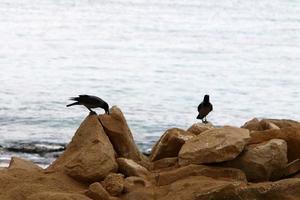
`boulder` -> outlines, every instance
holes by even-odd
[[[294,120],[282,119],[266,119],[267,121],[272,123],[279,127],[280,128],[288,128],[286,127],[300,128],[300,122]]]
[[[30,161],[20,158],[16,157],[12,157],[9,165],[8,169],[22,169],[28,171],[42,171],[43,169],[37,165]]]
[[[119,167],[119,171],[125,175],[126,176],[132,176],[147,177],[151,174],[146,168],[140,165],[134,161],[130,159],[122,158],[118,158],[117,160]]]
[[[196,164],[212,163],[216,163],[231,160],[237,157],[243,150],[249,139],[250,139],[249,130],[240,128],[230,127],[224,128],[218,128],[206,131],[195,137],[185,142],[181,149],[179,153],[179,165]]]
[[[85,194],[89,197],[94,200],[108,200],[110,199],[110,195],[109,194],[103,187],[99,182],[96,182],[90,185],[88,190]]]
[[[47,168],[47,172],[62,170],[70,176],[78,180],[92,182],[103,180],[109,173],[117,170],[117,164],[115,158],[115,154],[114,150],[99,121],[97,115],[91,114],[84,120],[76,132],[71,141],[62,155]]]
[[[115,173],[110,173],[102,182],[103,187],[113,196],[117,196],[121,194],[123,192],[124,186],[124,176],[123,174]]]
[[[195,123],[190,127],[186,130],[189,132],[195,135],[198,135],[205,131],[213,129],[214,127],[210,122],[208,123],[204,123],[198,122],[196,123]]]
[[[99,119],[101,122],[103,126],[105,131],[109,138],[114,148],[118,155],[118,157],[123,157],[138,161],[142,159],[142,155],[139,151],[135,143],[131,132],[129,128],[125,118],[122,112],[118,107],[114,106],[110,109],[110,113],[109,115],[103,114],[105,115],[99,115]]]
[[[186,141],[194,136],[192,133],[184,131],[184,130],[176,128],[173,128],[166,131],[152,149],[150,157],[150,160],[153,161],[168,157],[177,157],[178,153],[185,142]]]
[[[181,179],[184,179],[190,176],[204,176],[209,177],[220,180],[232,180],[236,181],[247,182],[246,176],[245,176],[244,172],[238,169],[231,168],[213,167],[206,166],[202,165],[196,165],[193,164],[179,168],[163,172],[158,173],[156,177],[157,183],[158,186],[166,185],[170,184]]]
[[[287,163],[287,146],[285,141],[280,139],[273,139],[264,143],[248,146],[245,150],[242,155],[231,161],[226,162],[226,166],[232,167],[240,169],[245,172],[248,181],[256,182],[261,181],[267,181],[273,177],[278,175],[273,175],[274,172],[279,171],[284,169]]]
[[[130,176],[130,177],[125,178],[124,187],[124,192],[126,193],[131,192],[137,189],[137,188],[146,187],[152,186],[151,185],[151,183],[145,179],[141,177],[134,176]]]
[[[253,118],[253,119],[245,123],[241,128],[243,128],[247,129],[251,131],[262,131],[270,129],[281,129],[278,126],[271,121],[266,119],[260,120],[256,119],[258,118]]]
[[[251,138],[249,142],[249,144],[255,144],[260,143],[271,140],[272,139],[282,139],[286,141],[287,143],[287,151],[288,161],[291,162],[295,160],[300,158],[300,147],[299,149],[300,143],[300,128],[290,127],[284,127],[279,130],[273,129],[271,129],[263,131],[252,131],[250,134]]]

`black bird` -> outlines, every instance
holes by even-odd
[[[103,109],[104,109],[106,114],[109,114],[109,106],[105,101],[100,98],[96,96],[86,95],[80,95],[77,97],[71,97],[70,100],[76,101],[76,102],[66,105],[67,107],[75,105],[82,105],[86,107],[90,112],[95,113],[91,108],[95,108],[99,107]]]
[[[213,106],[210,102],[209,99],[209,95],[205,95],[203,101],[199,104],[198,109],[199,115],[198,113],[197,119],[201,119],[203,123],[207,123],[207,121],[206,116],[209,115],[207,114],[213,110]],[[205,119],[205,120],[202,119],[206,118]]]

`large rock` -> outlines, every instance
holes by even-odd
[[[166,131],[152,149],[150,157],[150,160],[153,161],[168,157],[177,157],[178,153],[185,142],[186,141],[194,136],[192,133],[184,131],[184,130],[176,128],[173,128]]]
[[[279,170],[279,171],[284,169],[287,163],[287,146],[285,141],[280,139],[273,139],[267,142],[255,145],[251,145],[246,148],[242,155],[235,159],[226,163],[226,166],[234,167],[240,169],[245,172],[247,177],[248,181],[258,182],[259,181],[267,181],[274,176],[273,173]]]
[[[193,133],[194,135],[198,135],[205,131],[213,129],[215,127],[210,123],[204,123],[198,122],[196,123],[195,123],[190,127],[186,130],[189,132]]]
[[[114,106],[110,109],[110,113],[109,115],[103,114],[105,115],[99,115],[99,118],[103,126],[105,131],[109,138],[114,148],[118,155],[118,157],[123,157],[138,161],[142,159],[142,155],[139,151],[135,143],[131,132],[128,126],[125,118],[123,114],[119,108],[115,106]]]
[[[119,171],[125,175],[126,176],[132,176],[147,177],[151,174],[146,168],[140,165],[134,161],[130,159],[122,158],[118,158],[117,160],[119,167]]]
[[[186,178],[190,176],[202,176],[211,177],[215,179],[226,180],[233,180],[238,181],[247,182],[247,180],[245,174],[241,170],[232,168],[212,167],[202,165],[198,165],[190,164],[192,165],[185,166],[180,168],[167,171],[158,173],[156,178],[157,182],[157,185],[161,186],[163,185],[167,185],[176,181],[182,179]]]
[[[151,163],[150,170],[159,170],[167,168],[173,168],[171,167],[175,168],[178,167],[178,158],[176,157],[168,157],[170,158],[165,158],[155,161]]]
[[[271,121],[266,119],[260,120],[256,119],[258,118],[253,118],[253,119],[245,123],[241,128],[245,128],[250,130],[251,131],[261,131],[271,129],[279,129],[279,127]]]
[[[56,161],[47,168],[47,172],[62,170],[75,179],[92,182],[98,181],[104,179],[106,175],[117,170],[117,164],[115,158],[115,154],[114,150],[99,121],[97,115],[89,115],[82,123],[70,142],[65,151]]]
[[[179,153],[179,165],[195,164],[214,163],[226,161],[231,160],[235,158],[243,151],[244,147],[247,143],[250,138],[249,134],[249,130],[245,129],[230,127],[224,128],[218,128],[206,131],[195,137],[185,142],[181,149]]]
[[[290,127],[284,127],[279,130],[273,129],[271,129],[263,131],[253,131],[250,133],[251,137],[249,144],[255,144],[260,143],[271,140],[272,139],[282,139],[286,141],[288,150],[287,149],[288,157],[288,161],[291,162],[295,160],[300,158],[300,147],[299,149],[300,143],[300,128]]]

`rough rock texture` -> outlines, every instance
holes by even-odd
[[[99,182],[96,182],[92,184],[89,187],[89,189],[85,194],[89,197],[94,200],[108,200],[110,199],[110,195],[109,194],[103,187]]]
[[[189,139],[190,139],[195,136],[192,133],[184,131],[184,130],[176,128],[173,128],[166,131],[152,149],[150,157],[150,160],[153,161],[168,157],[176,157],[183,144]]]
[[[171,157],[169,158],[165,158],[155,161],[151,163],[150,170],[157,170],[166,168],[175,167],[173,168],[179,167],[178,162],[178,158],[176,157]]]
[[[211,177],[215,179],[228,180],[228,179],[237,181],[246,182],[247,182],[246,176],[245,176],[244,172],[238,169],[231,168],[213,167],[206,166],[202,165],[196,165],[193,164],[179,168],[159,173],[156,175],[157,185],[161,186],[163,185],[167,185],[176,181],[182,179],[186,178],[190,176],[202,176]]]
[[[113,196],[117,196],[121,194],[123,192],[124,186],[124,175],[119,173],[112,173],[106,176],[106,177],[102,183],[103,187]]]
[[[251,131],[261,131],[271,129],[281,129],[278,126],[271,121],[266,119],[260,120],[256,119],[258,118],[253,118],[253,119],[245,123],[241,128],[245,128],[250,130]]]
[[[119,167],[119,171],[125,175],[126,176],[135,176],[146,177],[150,175],[150,172],[144,167],[140,165],[134,161],[130,159],[122,158],[118,158],[117,160]]]
[[[182,147],[179,153],[179,165],[196,164],[212,163],[221,162],[234,159],[243,151],[244,147],[250,138],[248,129],[235,128],[233,127],[227,127],[225,128],[218,128],[206,131],[195,137],[187,141]]]
[[[215,127],[210,123],[205,123],[197,122],[199,123],[194,123],[191,127],[187,129],[187,131],[194,134],[194,135],[198,135],[205,131],[213,129]]]
[[[30,161],[25,160],[21,158],[16,157],[12,157],[8,168],[11,169],[22,169],[28,171],[42,171],[43,169],[32,162]]]
[[[133,139],[132,133],[131,132],[128,126],[125,118],[122,112],[118,107],[114,106],[110,109],[110,113],[109,115],[103,114],[105,115],[99,115],[99,118],[103,126],[105,131],[114,147],[114,148],[118,155],[118,157],[123,157],[138,161],[142,159],[142,155],[139,151]]]
[[[143,187],[147,187],[151,186],[151,183],[143,178],[141,177],[134,176],[130,176],[130,177],[125,178],[124,187],[124,192],[128,193],[129,192],[136,190],[138,188]]]
[[[25,199],[28,200],[92,200],[86,196],[85,196],[81,194],[72,193],[56,192],[44,192],[40,193],[34,194]]]
[[[249,144],[255,144],[264,142],[273,139],[282,139],[286,141],[288,147],[287,151],[288,157],[288,161],[291,162],[299,158],[300,158],[300,147],[299,149],[300,143],[300,128],[290,127],[284,127],[279,130],[273,129],[262,131],[255,131],[251,132],[251,138],[249,142]]]
[[[64,170],[70,176],[79,180],[88,181],[92,182],[97,181],[104,179],[106,175],[117,170],[117,164],[115,158],[115,154],[114,150],[99,121],[97,115],[89,115],[82,123],[76,132],[74,136],[64,152],[54,163],[50,165],[47,170],[50,171]]]
[[[287,163],[287,146],[284,140],[277,139],[273,139],[267,142],[255,145],[248,146],[242,155],[235,159],[226,163],[226,166],[235,167],[240,169],[245,172],[247,177],[248,181],[252,181],[256,182],[261,181],[266,181],[277,175],[271,175],[275,172],[279,170],[279,171],[284,169]]]

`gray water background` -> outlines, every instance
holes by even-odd
[[[300,2],[296,0],[253,0],[249,1],[227,0],[187,0],[51,0],[0,0],[0,146],[0,163],[6,166],[12,156],[21,156],[43,165],[49,164],[56,155],[49,152],[60,148],[69,141],[81,122],[89,112],[83,107],[65,108],[69,97],[80,94],[90,94],[99,96],[112,105],[118,105],[123,111],[137,143],[143,151],[148,150],[165,130],[172,127],[187,128],[196,121],[197,106],[202,100],[204,94],[210,94],[214,109],[207,119],[218,126],[228,124],[239,126],[253,117],[268,118],[286,118],[300,120],[299,104],[300,100]],[[23,150],[24,145],[27,149],[42,150],[42,153],[29,153]],[[11,151],[12,147],[18,150]]]

